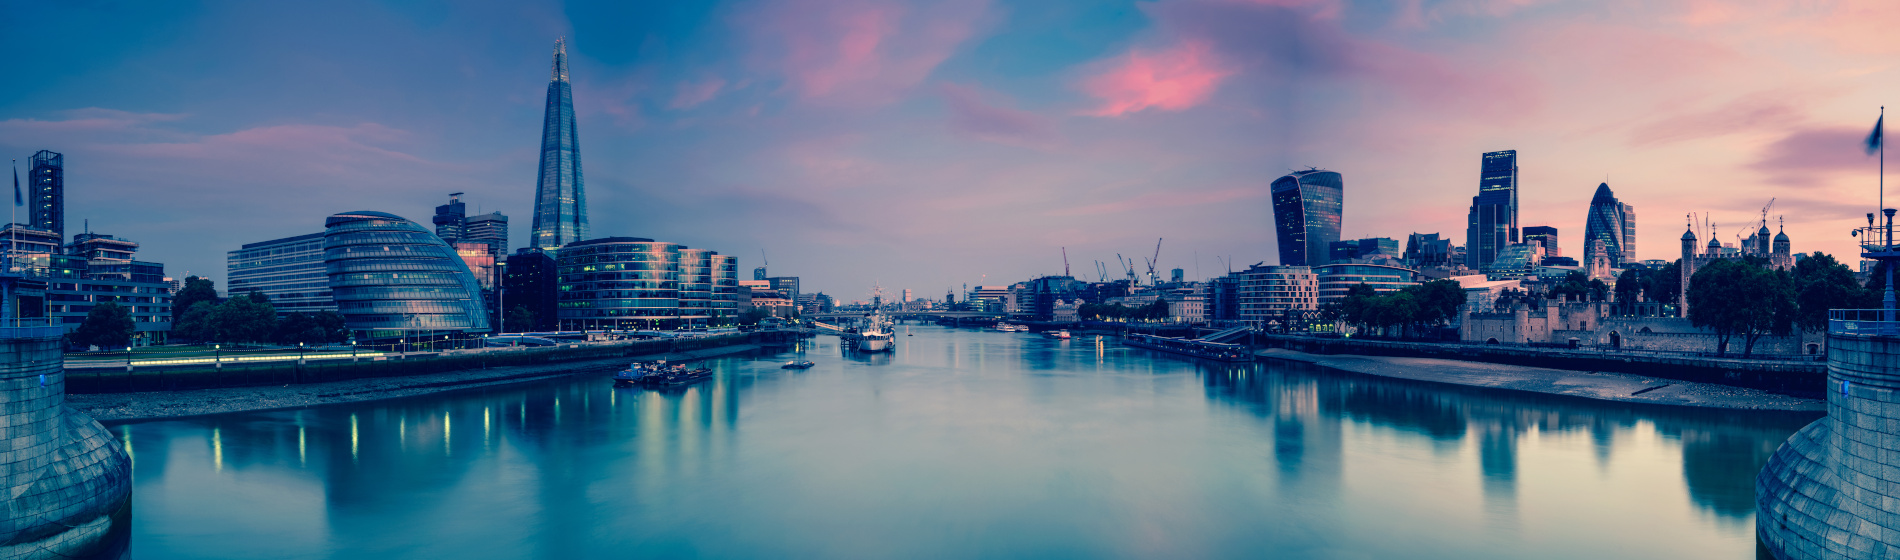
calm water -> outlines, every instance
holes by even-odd
[[[788,352],[713,360],[717,380],[672,393],[612,388],[605,377],[579,378],[389,401],[112,426],[132,450],[135,472],[133,558],[567,558],[615,556],[740,558],[1053,557],[1502,558],[1753,558],[1753,480],[1766,456],[1813,415],[1717,412],[1619,404],[1396,381],[1305,367],[1210,365],[1088,339],[1056,341],[1028,335],[914,326],[893,355],[848,359],[827,336]],[[820,364],[802,373],[777,367],[797,352]]]

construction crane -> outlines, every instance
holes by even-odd
[[[1159,283],[1156,271],[1156,267],[1162,242],[1162,238],[1158,238],[1155,250],[1154,257],[1148,261],[1148,274],[1151,285],[1156,285]]]
[[[1776,200],[1777,198],[1771,197],[1770,201],[1764,206],[1761,212],[1762,216],[1760,227],[1766,228],[1766,218],[1771,208]]]
[[[1095,259],[1096,268],[1098,272],[1098,282],[1105,282],[1106,272],[1105,263]]]
[[[1062,249],[1062,254],[1064,262],[1064,276],[1070,276],[1070,269],[1068,261],[1066,257],[1066,249],[1065,245]]]

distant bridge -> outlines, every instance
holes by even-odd
[[[927,319],[950,318],[963,320],[972,319],[989,319],[998,320],[1006,318],[1009,314],[966,311],[903,311],[901,312],[887,312],[887,316],[897,319]],[[858,319],[865,315],[861,312],[836,312],[832,313],[813,313],[803,315],[807,319],[827,322]]]

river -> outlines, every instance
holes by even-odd
[[[1672,408],[1394,380],[1284,363],[1218,365],[1128,348],[1091,335],[1061,342],[1038,336],[919,325],[889,355],[847,356],[826,336],[789,350],[709,360],[715,380],[677,390],[613,389],[605,376],[587,376],[408,398],[297,409],[110,424],[131,452],[134,468],[133,558],[475,558],[686,557],[721,558],[1242,558],[1754,558],[1753,476],[1782,440],[1818,414]],[[778,367],[799,354],[819,363],[805,372]]]

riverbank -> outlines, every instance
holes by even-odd
[[[1367,375],[1472,386],[1564,395],[1611,401],[1744,410],[1826,411],[1826,400],[1792,396],[1750,388],[1612,372],[1580,371],[1430,358],[1331,354],[1326,356],[1273,347],[1255,352],[1261,358],[1307,363]]]
[[[104,422],[145,420],[299,407],[404,397],[541,380],[568,376],[609,373],[624,368],[629,358],[617,357],[525,366],[509,366],[399,377],[366,378],[310,384],[128,393],[67,394],[66,404]],[[738,344],[698,350],[637,356],[630,359],[639,361],[658,360],[685,361],[750,352],[762,348],[756,344]]]

